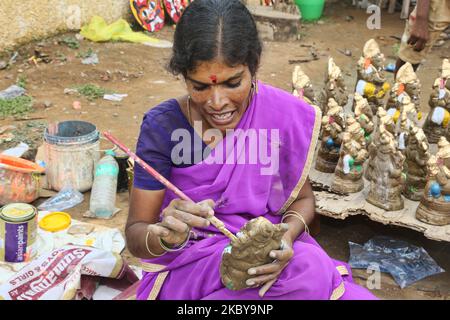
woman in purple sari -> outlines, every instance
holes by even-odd
[[[194,203],[178,199],[176,195],[140,168],[136,167],[126,232],[128,247],[132,254],[142,259],[144,275],[136,295],[138,299],[182,299],[186,300],[219,299],[375,299],[369,291],[354,284],[347,264],[331,259],[308,233],[308,226],[314,218],[315,202],[308,176],[320,127],[321,114],[319,110],[285,92],[257,81],[255,77],[262,49],[254,21],[246,7],[237,0],[196,0],[185,11],[176,29],[170,69],[176,74],[183,74],[189,95],[164,102],[147,112],[143,121],[137,147],[137,154],[185,193]],[[283,247],[271,252],[272,263],[248,270],[249,278],[246,290],[233,291],[222,285],[219,269],[223,250],[229,245],[229,240],[205,219],[214,214],[231,232],[236,233],[251,219],[262,216],[274,223],[286,223],[288,230],[283,237]]]

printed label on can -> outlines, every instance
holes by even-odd
[[[26,259],[26,255],[28,240],[28,232],[27,223],[13,224],[7,223],[5,227],[5,261],[14,262],[24,262]]]
[[[26,262],[33,258],[36,254],[35,245],[37,234],[37,215],[30,220],[22,222],[10,222],[0,219],[0,260],[3,261],[15,263]]]

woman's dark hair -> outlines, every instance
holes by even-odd
[[[194,70],[198,63],[204,61],[210,61],[219,56],[223,59],[227,65],[232,66],[243,64],[248,66],[252,75],[255,75],[258,68],[262,49],[255,22],[250,12],[240,0],[195,0],[186,9],[177,25],[174,37],[173,54],[168,67],[172,73],[186,76],[188,72]]]

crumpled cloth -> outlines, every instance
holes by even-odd
[[[80,34],[87,39],[96,42],[119,41],[124,41],[143,44],[155,47],[168,48],[172,46],[171,42],[154,38],[147,35],[141,32],[134,32],[129,25],[124,19],[120,19],[108,25],[102,17],[98,16],[93,16],[89,24],[82,27]]]

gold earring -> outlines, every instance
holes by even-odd
[[[254,91],[254,93],[258,93],[258,82],[256,78],[254,78],[252,82],[252,88]]]

